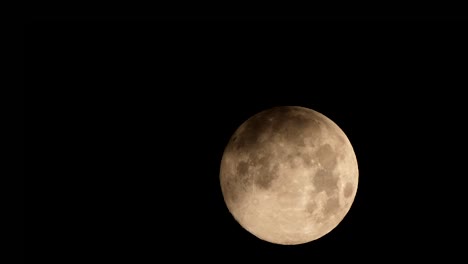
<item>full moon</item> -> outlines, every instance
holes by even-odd
[[[319,112],[299,106],[282,106],[265,110],[249,118],[234,132],[223,153],[220,169],[220,181],[223,197],[229,211],[238,223],[249,232],[262,240],[277,244],[288,245],[303,244],[320,238],[332,231],[343,219],[350,209],[356,195],[358,184],[358,169],[357,160],[352,145],[343,131],[331,120]]]

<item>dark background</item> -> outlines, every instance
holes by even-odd
[[[25,184],[32,209],[25,218],[35,232],[29,245],[38,259],[44,253],[49,259],[68,263],[92,259],[98,261],[159,261],[163,259],[224,262],[232,260],[301,261],[319,262],[400,260],[438,257],[455,258],[462,246],[454,241],[461,238],[465,199],[462,183],[466,173],[457,166],[464,164],[466,140],[465,115],[466,61],[461,22],[435,19],[232,19],[142,19],[138,20],[46,19],[31,20],[25,27],[26,98],[28,147],[31,170]],[[224,148],[235,129],[250,116],[264,109],[280,105],[299,105],[319,111],[337,123],[348,136],[356,152],[360,173],[358,193],[350,212],[336,229],[316,242],[295,246],[280,246],[261,241],[240,227],[225,207],[219,184],[219,166]]]

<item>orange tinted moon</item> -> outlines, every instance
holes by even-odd
[[[331,120],[319,112],[299,106],[284,106],[269,109],[256,114],[244,122],[233,134],[226,147],[221,161],[220,180],[224,200],[230,213],[242,227],[260,239],[277,244],[290,245],[306,243],[318,239],[333,230],[342,220],[350,209],[356,195],[358,184],[358,169],[357,160],[352,145],[343,131]]]

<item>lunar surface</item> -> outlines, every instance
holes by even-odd
[[[302,244],[318,239],[333,230],[342,220],[350,209],[356,195],[358,184],[358,169],[357,160],[352,145],[343,131],[331,120],[319,112],[299,106],[285,106],[268,109],[255,115],[243,123],[234,133],[228,143],[223,154],[220,171],[220,182],[224,200],[231,214],[242,227],[260,239],[277,244],[289,245]]]

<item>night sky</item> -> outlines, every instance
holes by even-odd
[[[160,262],[166,257],[175,260],[213,260],[218,263],[233,260],[307,262],[370,261],[420,259],[435,256],[454,257],[461,246],[453,239],[461,235],[466,196],[461,183],[467,172],[459,169],[466,156],[466,99],[461,92],[466,87],[466,60],[462,60],[462,37],[452,21],[344,20],[167,20],[161,19],[121,20],[39,20],[29,23],[25,32],[26,97],[30,123],[26,131],[34,145],[30,147],[36,172],[31,174],[28,187],[43,186],[37,209],[26,218],[41,230],[42,237],[56,259],[64,260],[135,261]],[[229,213],[224,203],[219,182],[219,167],[224,148],[232,134],[243,121],[262,110],[278,105],[298,105],[321,112],[340,126],[354,147],[360,172],[357,196],[349,213],[337,228],[320,240],[297,246],[280,246],[261,241],[243,229]]]

